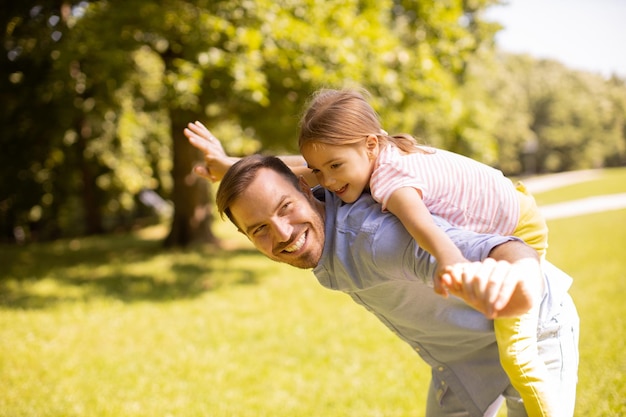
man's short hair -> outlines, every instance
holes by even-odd
[[[225,214],[230,221],[238,227],[237,223],[233,219],[230,207],[233,203],[250,185],[256,177],[259,170],[263,168],[271,169],[292,183],[296,190],[300,191],[298,178],[282,160],[274,156],[266,156],[257,154],[242,158],[230,167],[222,179],[216,195],[216,202],[219,214],[223,219]]]

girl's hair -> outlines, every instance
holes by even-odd
[[[347,145],[360,143],[370,135],[377,136],[381,147],[390,142],[403,151],[410,153],[418,150],[417,142],[414,137],[407,134],[402,134],[390,136],[381,127],[379,116],[366,100],[369,95],[365,90],[359,91],[347,89],[340,90],[326,89],[321,89],[312,96],[299,125],[299,150],[306,144]]]

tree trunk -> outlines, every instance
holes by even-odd
[[[98,192],[93,171],[93,163],[85,159],[85,151],[89,137],[91,136],[91,131],[87,121],[81,116],[76,125],[78,134],[77,146],[78,150],[77,154],[79,169],[81,175],[82,185],[81,196],[84,215],[84,234],[91,235],[102,234],[104,231],[101,208],[98,201]]]
[[[164,243],[166,247],[185,246],[195,243],[219,243],[212,230],[211,226],[213,218],[210,195],[211,183],[203,178],[199,177],[192,173],[193,166],[203,160],[201,153],[189,143],[183,133],[183,128],[195,117],[192,113],[180,110],[172,110],[170,115],[171,119],[173,146],[173,187],[172,198],[174,205],[174,213],[170,231]]]

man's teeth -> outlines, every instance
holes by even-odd
[[[304,244],[306,240],[306,234],[303,234],[294,244],[284,249],[285,252],[287,252],[291,253],[296,251],[300,249]]]

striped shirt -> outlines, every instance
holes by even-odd
[[[381,204],[385,210],[390,197],[395,190],[404,187],[411,187],[421,192],[423,201],[431,213],[442,217],[453,225],[477,232],[510,235],[514,232],[520,218],[520,204],[514,184],[498,170],[467,157],[440,149],[421,147],[426,153],[418,152],[403,155],[394,145],[388,145],[382,148],[370,180],[371,193],[375,200]]]

